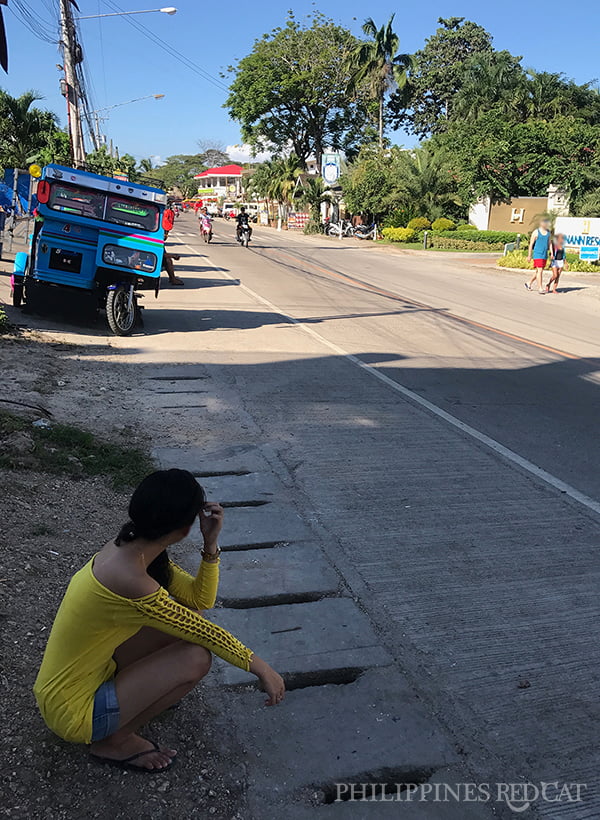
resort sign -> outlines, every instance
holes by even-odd
[[[567,248],[580,251],[586,248],[600,248],[600,218],[557,217],[554,230],[555,234],[563,234],[565,238],[565,244]],[[592,258],[586,256],[584,251],[582,258]]]

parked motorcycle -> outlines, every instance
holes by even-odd
[[[358,225],[354,230],[354,236],[359,239],[373,239],[373,240],[377,238],[377,226],[375,222],[369,226],[363,225]]]
[[[355,230],[350,221],[348,220],[342,220],[341,222],[335,223],[328,223],[325,228],[326,235],[336,237],[350,237],[354,235]]]

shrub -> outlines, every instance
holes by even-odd
[[[471,230],[478,230],[476,226],[469,223],[461,223],[456,226],[456,230],[460,231]]]
[[[316,220],[312,218],[304,225],[303,233],[308,235],[315,234],[320,234],[324,233],[324,227],[320,220]]]
[[[427,230],[431,228],[431,222],[427,218],[423,217],[417,217],[412,219],[408,222],[407,227],[416,231]]]
[[[416,240],[417,236],[416,231],[410,228],[396,227],[383,228],[382,234],[385,240],[386,239],[393,242],[412,242]]]
[[[501,267],[524,269],[530,270],[533,269],[533,263],[527,260],[527,249],[521,249],[510,252],[505,256],[498,260],[497,264]],[[580,260],[577,253],[567,253],[566,258],[569,271],[585,273],[600,273],[600,263],[590,262]]]
[[[441,217],[433,221],[431,226],[433,230],[438,231],[451,231],[455,230],[456,226],[452,220],[445,218]]]
[[[387,215],[382,221],[382,228],[392,227],[395,228],[405,226],[409,218],[409,214],[405,208],[398,208]]]

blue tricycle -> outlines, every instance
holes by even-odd
[[[159,189],[57,165],[51,163],[43,169],[37,190],[38,202],[29,253],[17,253],[11,282],[14,305],[36,313],[54,304],[59,308],[68,302],[87,303],[93,311],[104,310],[111,330],[118,335],[130,335],[140,316],[138,288],[153,288],[158,296],[165,236],[173,225],[173,212],[167,208],[166,193]]]

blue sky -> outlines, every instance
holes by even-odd
[[[600,19],[600,5],[594,0],[585,0],[572,7],[554,0],[541,4],[506,0],[502,3],[483,3],[472,0],[432,0],[428,4],[406,3],[398,6],[385,0],[373,0],[367,5],[359,0],[281,3],[276,5],[272,0],[255,0],[251,3],[199,2],[195,0],[168,0],[179,9],[175,16],[156,13],[132,17],[218,79],[221,71],[251,50],[254,39],[285,21],[288,6],[300,19],[315,7],[358,33],[364,17],[370,14],[379,25],[396,10],[395,30],[400,34],[402,50],[411,52],[421,47],[425,39],[435,31],[438,17],[462,16],[480,23],[492,33],[495,47],[523,56],[523,65],[543,70],[562,72],[582,83],[598,76],[597,42]],[[150,100],[115,109],[103,128],[119,148],[140,157],[196,152],[198,139],[212,139],[229,146],[240,142],[239,129],[222,107],[227,94],[157,48],[120,16],[101,20],[85,20],[80,24],[94,107],[98,108],[156,93],[166,94],[164,100]],[[32,87],[46,97],[42,105],[58,113],[64,123],[64,101],[58,90],[59,73],[54,66],[60,61],[56,46],[38,40],[10,10],[11,0],[4,13],[9,41],[9,76],[0,75],[0,85],[15,96]],[[31,9],[37,9],[41,22],[52,21],[56,0],[24,0]],[[82,16],[110,12],[109,0],[78,0]],[[146,0],[113,0],[125,11],[155,6]],[[407,143],[401,134],[395,141]]]

